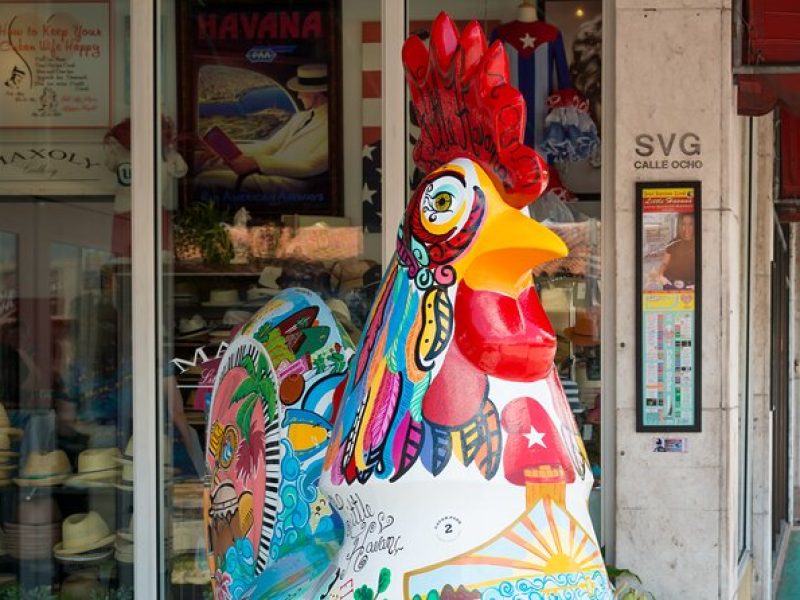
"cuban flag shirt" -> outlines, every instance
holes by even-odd
[[[492,34],[492,41],[499,39],[503,42],[508,57],[512,85],[518,88],[527,102],[527,121],[525,137],[525,144],[541,152],[545,133],[545,118],[548,112],[547,99],[554,91],[572,87],[561,31],[555,27],[542,21],[526,22],[514,21],[498,26]]]

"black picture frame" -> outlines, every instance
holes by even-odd
[[[180,182],[181,206],[200,201],[211,201],[232,213],[244,206],[258,220],[284,215],[305,214],[338,216],[343,214],[341,7],[341,0],[273,0],[268,3],[257,0],[178,0],[179,82],[178,149],[189,165],[189,172]],[[327,65],[327,135],[328,169],[325,173],[309,175],[309,190],[246,190],[248,180],[257,175],[244,175],[243,182],[235,181],[229,191],[224,184],[207,185],[200,176],[204,173],[203,161],[197,156],[211,151],[203,137],[210,125],[217,125],[200,114],[200,68],[210,65],[250,70],[268,77],[292,99],[298,112],[304,108],[297,91],[288,87],[287,82],[298,74],[298,66],[319,63]],[[280,128],[254,119],[248,140],[256,143],[267,139]],[[307,19],[311,14],[320,15],[322,36],[309,35],[313,28]],[[227,131],[228,137],[238,143],[236,136]],[[241,89],[247,89],[249,84],[243,81]],[[262,121],[268,117],[259,115]]]
[[[635,186],[636,202],[636,432],[702,432],[702,371],[701,367],[702,335],[702,186],[700,181],[660,181],[656,182],[637,182]],[[669,265],[674,257],[693,258],[693,273],[684,265],[683,273],[686,278],[691,275],[692,283],[666,277]],[[672,239],[663,246],[660,262],[657,253],[658,244],[662,243],[667,217],[659,218],[655,215],[665,215],[673,219]],[[693,240],[686,239],[681,228],[687,220],[681,215],[693,215]],[[652,383],[655,370],[655,382],[661,382],[663,395],[655,391],[645,395],[645,376]],[[684,412],[686,381],[691,377],[691,409]],[[662,329],[644,327],[645,311],[650,322],[671,324]],[[687,316],[691,312],[691,336],[685,340]],[[646,357],[649,340],[651,357],[662,358],[653,364]],[[672,358],[667,357],[667,352],[659,353],[658,339],[662,341],[660,348],[672,352]],[[694,241],[693,253],[685,246],[688,241]],[[666,307],[671,303],[673,310],[652,308],[659,305]],[[691,195],[691,210],[687,210],[687,197]],[[687,366],[683,362],[691,355],[691,364]],[[647,337],[655,333],[656,344]],[[653,415],[658,415],[659,422],[654,423]],[[676,306],[686,310],[674,310]]]

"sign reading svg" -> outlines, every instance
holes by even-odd
[[[641,133],[635,137],[635,154],[641,158],[634,161],[634,168],[638,170],[655,170],[668,169],[672,170],[687,169],[699,169],[703,167],[703,162],[701,158],[701,141],[699,136],[693,132],[679,133]]]

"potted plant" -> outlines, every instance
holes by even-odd
[[[227,210],[218,209],[214,203],[210,201],[192,203],[181,212],[175,223],[175,249],[177,259],[184,262],[201,261],[212,264],[221,264],[230,262],[234,255],[233,248],[227,231],[223,223],[228,217]]]

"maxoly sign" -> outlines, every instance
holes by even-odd
[[[116,176],[106,166],[103,145],[96,143],[77,143],[71,142],[67,144],[3,144],[0,148],[0,182],[62,182],[69,181],[100,182],[114,182]]]
[[[667,133],[640,133],[635,138],[635,153],[638,157],[634,162],[634,169],[639,170],[688,170],[699,169],[703,167],[701,156],[702,147],[700,138],[696,133],[688,132],[683,133],[669,132]]]

